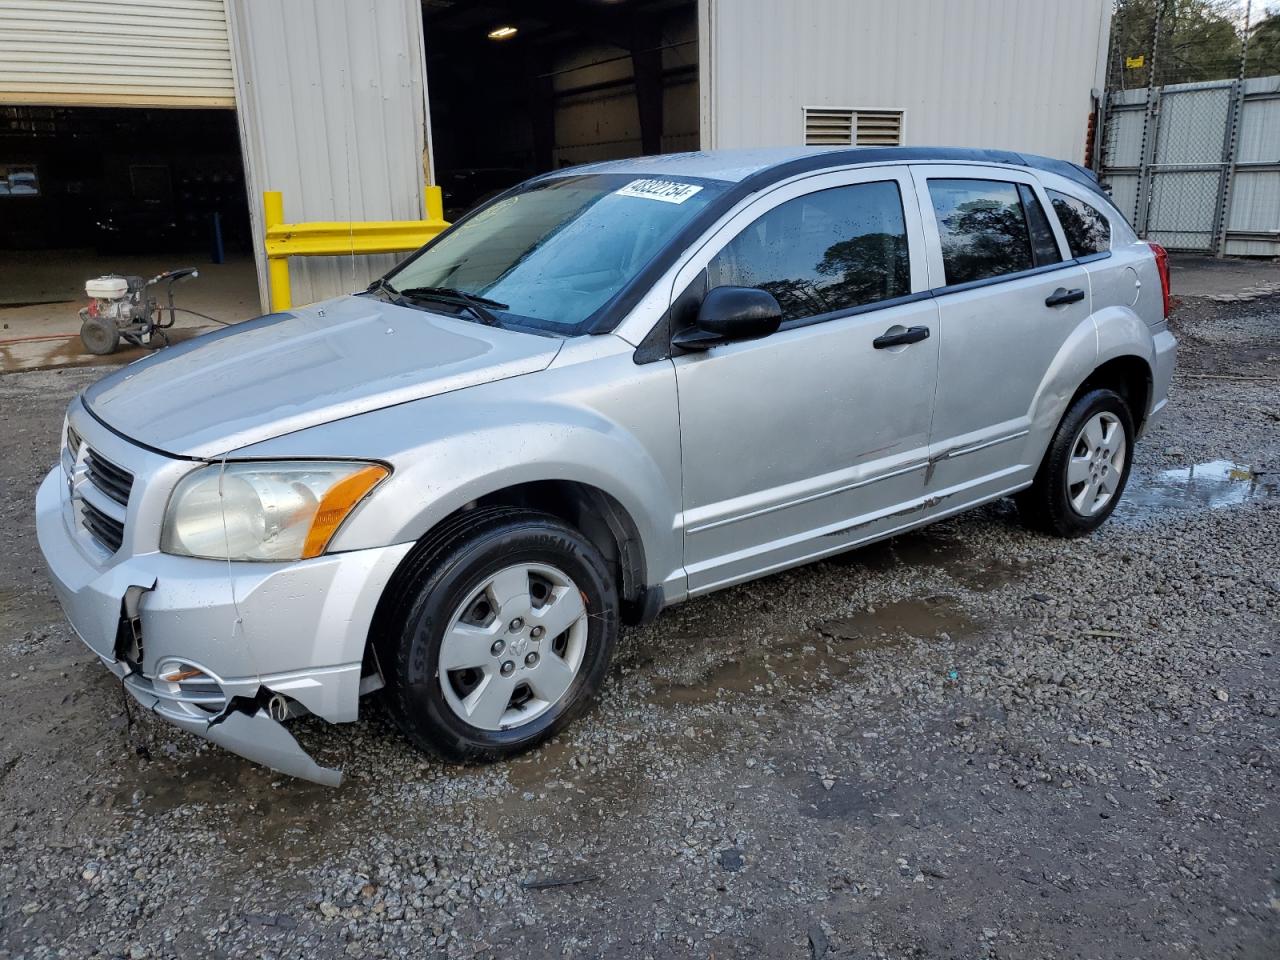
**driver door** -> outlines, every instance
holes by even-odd
[[[680,270],[673,291],[686,300],[705,286],[755,286],[772,292],[783,309],[783,325],[774,335],[675,356],[682,444],[685,557],[690,593],[697,594],[834,552],[908,524],[924,500],[924,479],[937,373],[936,305],[929,295],[919,211],[906,167],[822,174],[776,188],[729,220]],[[878,337],[922,327],[925,338],[906,344],[876,346]]]

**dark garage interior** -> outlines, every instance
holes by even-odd
[[[538,172],[605,159],[699,148],[697,4],[689,1],[530,0],[526,2],[423,0],[432,153],[436,179],[443,189],[446,219],[452,219],[497,192]]]
[[[0,106],[0,248],[14,250],[92,248],[103,254],[195,252],[212,259],[219,233],[226,253],[243,254],[251,249],[248,210],[236,117],[234,110],[21,106]]]

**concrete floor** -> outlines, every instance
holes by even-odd
[[[83,353],[79,339],[79,309],[87,303],[83,285],[87,279],[110,273],[150,277],[167,270],[188,266],[197,266],[201,275],[175,285],[175,304],[229,323],[247,319],[260,314],[256,271],[252,258],[238,257],[221,264],[209,264],[207,253],[196,254],[100,256],[90,249],[81,250],[7,251],[0,255],[0,372],[126,362],[146,353],[133,347],[102,358]],[[171,338],[180,340],[217,327],[213,322],[180,312]]]
[[[1280,291],[1280,262],[1264,259],[1224,258],[1218,259],[1204,256],[1175,254],[1171,256],[1171,285],[1175,296],[1200,297],[1219,302],[1241,302]]]

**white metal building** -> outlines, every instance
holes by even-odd
[[[73,126],[80,110],[145,110],[148,132],[178,113],[234,111],[253,246],[263,274],[261,192],[281,190],[288,221],[417,219],[423,216],[423,183],[440,182],[459,210],[485,193],[544,169],[597,159],[661,151],[801,143],[932,144],[1009,148],[1081,161],[1106,58],[1111,0],[270,0],[0,0],[0,180],[12,175],[54,199],[61,160],[40,161],[40,129]],[[361,286],[394,258],[367,257],[293,263],[294,301],[305,302]],[[0,246],[18,247],[47,211],[26,217],[0,213]],[[19,208],[0,181],[0,211]],[[169,138],[142,135],[153,146]]]
[[[1013,149],[1082,162],[1092,93],[1104,87],[1112,0],[714,0],[702,4],[704,64],[703,142],[718,147],[794,144],[832,128],[830,109],[841,108],[865,142],[883,142],[899,123],[903,145],[946,145]]]

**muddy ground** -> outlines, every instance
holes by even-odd
[[[1007,502],[911,535],[674,608],[649,627],[625,633],[601,704],[567,734],[516,762],[484,768],[447,768],[411,752],[375,707],[355,726],[300,725],[300,736],[324,763],[344,766],[349,779],[338,792],[282,778],[127,709],[120,687],[71,635],[44,580],[32,523],[33,490],[54,459],[64,403],[100,370],[0,376],[0,522],[7,533],[0,565],[0,957],[457,957],[1122,958],[1275,957],[1280,954],[1280,719],[1280,296],[1239,303],[1184,302],[1175,320],[1184,347],[1168,419],[1138,446],[1136,471],[1117,515],[1093,538],[1065,543],[1024,532]]]

